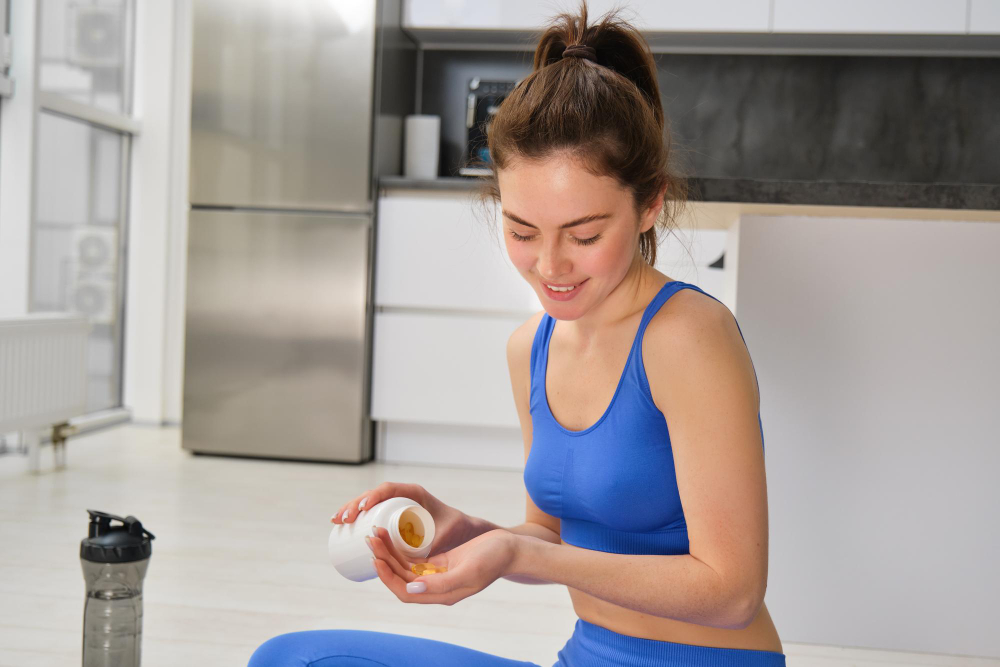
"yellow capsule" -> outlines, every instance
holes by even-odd
[[[411,571],[418,576],[443,572],[447,571],[447,568],[435,566],[433,563],[416,563],[411,566]]]

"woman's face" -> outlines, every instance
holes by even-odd
[[[592,175],[572,156],[558,155],[544,160],[515,162],[497,174],[501,197],[502,221],[506,247],[511,261],[536,292],[546,312],[556,319],[575,320],[602,302],[620,284],[637,257],[639,234],[649,229],[655,222],[658,209],[653,207],[639,217],[634,210],[631,193],[611,177]]]

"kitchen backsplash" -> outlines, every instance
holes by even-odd
[[[987,147],[1000,145],[1000,125],[996,122],[1000,99],[1000,58],[851,56],[793,56],[657,54],[662,101],[672,127],[675,155],[690,175],[706,178],[985,184],[1000,184],[1000,160]],[[464,114],[468,80],[476,76],[492,80],[516,80],[531,72],[531,53],[518,51],[426,50],[423,55],[420,111],[442,116],[441,176],[456,175],[466,138]]]

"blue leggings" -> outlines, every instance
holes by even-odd
[[[283,634],[266,641],[252,655],[248,667],[541,667],[535,663],[514,660],[444,642],[413,636],[361,630],[338,629],[306,631]],[[639,638],[621,634],[578,618],[573,634],[561,650],[553,667],[785,667],[785,657],[782,653],[756,650],[707,647]]]

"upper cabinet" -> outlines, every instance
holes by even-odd
[[[996,0],[970,0],[969,17],[969,30],[970,34],[991,34],[996,35],[1000,34],[1000,1]]]
[[[545,4],[529,0],[507,0],[506,2],[461,0],[446,2],[435,0],[409,0],[404,3],[403,28],[426,29],[442,28],[459,29],[529,30],[543,24],[547,17]]]
[[[558,11],[574,12],[577,6],[574,2],[546,3],[535,0],[460,0],[445,2],[438,0],[409,0],[404,7],[404,27],[415,29],[538,30]],[[678,0],[631,0],[622,16],[644,31],[657,32],[689,31],[694,32],[768,32],[770,0],[706,0],[696,3]],[[588,3],[590,15],[597,18],[619,4],[608,0],[593,0]]]
[[[840,0],[833,2],[826,0],[773,0],[773,32],[779,33],[906,34],[965,34],[967,30],[966,24],[968,0]]]
[[[623,17],[640,29],[655,52],[850,54],[887,54],[1000,56],[1000,4],[1000,0],[769,0],[704,0],[697,2],[674,0],[589,0],[590,17],[596,18],[616,6],[624,6]],[[548,21],[558,12],[576,12],[577,0],[555,0],[548,2],[528,0],[404,0],[403,28],[425,48],[487,48],[495,45],[529,50]]]
[[[644,0],[640,2],[629,2],[628,7],[635,13],[635,26],[641,30],[651,32],[768,32],[769,20],[769,0],[705,0],[697,3],[675,0]],[[593,5],[597,16],[609,10],[614,3],[604,2]],[[628,17],[628,12],[622,16]]]

